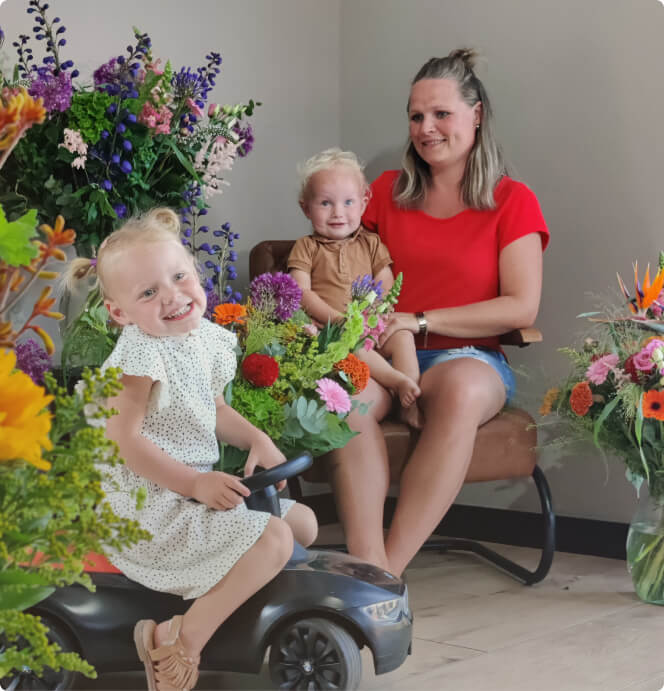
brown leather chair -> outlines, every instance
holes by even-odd
[[[548,484],[543,473],[536,463],[537,434],[533,419],[525,410],[508,407],[479,428],[472,458],[465,481],[469,483],[532,477],[537,488],[542,508],[543,538],[542,553],[538,567],[533,571],[526,569],[476,541],[462,538],[447,538],[431,540],[424,545],[424,549],[471,551],[487,559],[528,585],[541,581],[547,574],[551,564],[555,547],[555,521]],[[416,441],[416,433],[404,424],[388,419],[381,424],[387,442],[391,483],[397,484],[404,466]],[[252,248],[249,259],[250,278],[266,272],[286,271],[287,259],[294,241],[287,240],[262,241]],[[541,333],[535,328],[512,331],[501,337],[501,344],[523,346],[542,341]],[[324,463],[316,463],[303,476],[305,480],[313,482],[328,482]],[[302,500],[301,486],[295,477],[289,484],[290,495],[297,500]]]

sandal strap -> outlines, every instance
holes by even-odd
[[[158,686],[172,687],[176,689],[193,689],[199,677],[198,668],[200,657],[194,658],[187,655],[179,635],[182,622],[182,616],[175,616],[171,621],[169,627],[169,642],[149,651],[150,658],[154,663],[155,678]]]

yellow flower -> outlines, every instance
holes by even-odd
[[[45,394],[45,390],[34,383],[28,375],[19,371],[15,371],[16,357],[14,351],[0,351],[0,462],[18,459],[22,459],[43,470],[50,469],[50,463],[42,458],[42,449],[51,450],[52,446],[49,436],[51,424],[51,415],[43,410],[54,397]]]
[[[545,416],[551,413],[552,407],[556,401],[560,393],[560,389],[556,387],[549,389],[546,393],[543,399],[539,412],[540,416]]]

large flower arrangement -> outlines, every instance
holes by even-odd
[[[363,276],[354,283],[351,300],[342,319],[318,329],[300,308],[301,292],[294,280],[284,273],[258,275],[250,284],[250,294],[246,305],[218,305],[214,314],[216,322],[237,329],[241,358],[236,377],[226,390],[226,399],[236,410],[269,435],[286,456],[306,450],[317,456],[344,445],[354,436],[345,419],[357,403],[350,396],[363,390],[369,379],[369,367],[352,352],[362,347],[372,347],[398,297],[401,285],[401,275],[384,296],[380,286]],[[230,472],[241,471],[247,453],[225,446],[221,467]]]
[[[618,277],[621,290],[630,310],[608,308],[608,314],[595,312],[581,315],[590,318],[594,328],[580,347],[561,349],[573,362],[572,372],[562,385],[546,392],[540,413],[546,416],[553,411],[568,420],[566,438],[590,439],[602,450],[616,454],[625,461],[627,478],[639,489],[645,484],[653,501],[664,508],[664,255],[660,255],[660,269],[651,282],[649,269],[641,282],[638,276],[638,266],[634,267],[634,297],[630,295],[623,281]],[[659,598],[664,604],[664,524],[660,535],[649,536],[634,559],[632,574],[639,594],[645,599]]]

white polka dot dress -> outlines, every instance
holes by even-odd
[[[109,560],[128,577],[152,589],[180,595],[187,600],[204,594],[220,580],[261,535],[269,519],[269,513],[248,510],[244,503],[229,511],[214,510],[149,481],[123,465],[104,470],[110,481],[104,483],[108,501],[118,515],[137,520],[154,538],[119,552],[108,551]],[[115,349],[102,368],[120,367],[125,374],[150,377],[154,381],[141,433],[174,458],[202,472],[209,472],[218,458],[218,446],[215,433],[216,417],[215,398],[223,394],[224,386],[234,377],[236,366],[236,336],[228,330],[203,319],[199,328],[184,336],[158,337],[148,336],[135,325],[125,326]],[[142,509],[137,511],[135,499],[127,491],[146,487],[147,499]],[[281,500],[282,516],[293,506],[292,500]],[[122,491],[113,490],[112,481],[117,482]]]

